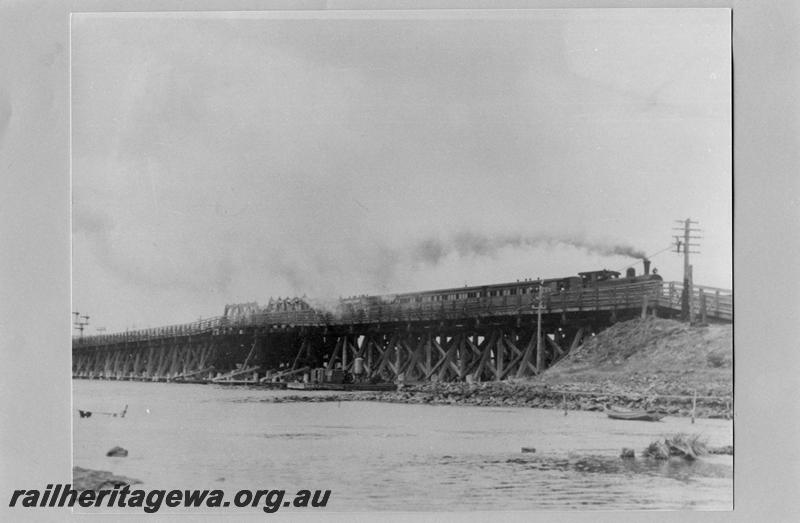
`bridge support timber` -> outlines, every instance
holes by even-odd
[[[492,381],[536,375],[579,345],[585,333],[597,328],[588,321],[563,323],[561,315],[550,315],[543,318],[541,345],[536,341],[537,328],[534,316],[463,322],[413,322],[374,324],[234,329],[183,336],[120,342],[89,347],[73,351],[73,374],[75,378],[121,380],[191,382],[207,382],[251,368],[256,369],[245,377],[254,383],[266,369],[285,372],[305,367],[339,368],[353,372],[356,358],[361,358],[366,378],[375,381]],[[541,350],[543,368],[535,367]]]

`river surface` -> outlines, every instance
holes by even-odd
[[[731,510],[733,503],[733,457],[711,455],[688,465],[675,460],[658,464],[645,459],[622,460],[617,457],[624,446],[640,451],[656,438],[681,432],[701,434],[711,446],[732,445],[732,421],[699,419],[693,426],[688,418],[668,417],[661,422],[614,421],[602,413],[519,408],[419,405],[359,401],[270,403],[269,398],[294,394],[323,395],[327,392],[276,391],[209,385],[73,380],[73,465],[140,479],[137,488],[222,489],[231,497],[237,489],[285,489],[289,494],[301,489],[331,489],[327,511],[461,511],[465,510],[672,509]],[[130,452],[126,458],[105,457],[107,450],[119,445]],[[128,404],[126,417],[105,416],[99,412],[119,411]],[[76,409],[94,411],[91,418],[80,418]],[[521,453],[521,447],[535,447],[535,453]]]

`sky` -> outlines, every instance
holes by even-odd
[[[73,309],[91,316],[89,333],[174,324],[222,314],[225,304],[301,295],[317,298],[409,291],[573,275],[583,270],[642,268],[639,256],[649,255],[665,280],[682,280],[683,256],[669,250],[682,218],[698,220],[700,253],[692,257],[695,284],[731,288],[732,270],[731,63],[729,10],[605,9],[488,12],[370,12],[161,14],[73,14],[71,24],[71,131]]]

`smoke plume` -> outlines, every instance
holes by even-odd
[[[644,252],[629,245],[593,240],[588,240],[575,236],[527,235],[496,235],[490,236],[469,232],[455,235],[445,240],[430,238],[419,241],[412,250],[414,261],[435,265],[452,253],[456,253],[459,257],[476,256],[493,256],[501,249],[509,247],[514,248],[526,248],[568,246],[577,248],[593,254],[598,254],[604,256],[624,256],[642,260],[647,256]]]
[[[284,290],[295,296],[304,295],[321,301],[313,303],[315,308],[335,312],[333,303],[354,293],[384,294],[426,285],[439,285],[414,283],[415,275],[437,270],[456,259],[482,258],[493,259],[512,254],[508,250],[575,248],[590,254],[607,257],[618,256],[640,259],[646,258],[644,252],[629,245],[617,242],[573,236],[507,234],[491,235],[472,232],[463,232],[443,237],[429,237],[390,246],[380,242],[355,245],[322,254],[315,250],[273,252],[263,262],[253,265],[268,268],[270,276],[279,278],[285,285]]]

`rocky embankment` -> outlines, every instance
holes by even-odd
[[[90,490],[97,491],[106,489],[110,490],[117,487],[142,483],[139,480],[115,475],[110,472],[82,468],[74,465],[73,472],[72,487],[78,491]]]
[[[696,417],[727,417],[731,415],[733,383],[732,362],[732,329],[730,325],[693,326],[671,320],[649,318],[619,323],[589,339],[580,347],[539,376],[531,379],[476,383],[425,383],[407,384],[395,392],[348,392],[329,395],[305,394],[271,398],[267,401],[374,401],[430,404],[550,408],[576,410],[602,410],[605,404],[635,408],[662,409],[672,415],[687,416],[691,414],[693,395],[697,395]]]
[[[547,370],[538,381],[554,387],[563,387],[613,390],[617,389],[655,396],[669,395],[731,397],[733,389],[732,352],[732,325],[691,326],[685,323],[665,319],[649,318],[619,323],[589,339],[586,343]]]

